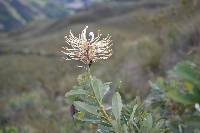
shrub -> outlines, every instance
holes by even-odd
[[[149,97],[151,97],[151,102],[150,106],[159,116],[167,118],[168,126],[173,132],[181,133],[184,132],[195,132],[199,133],[200,131],[199,125],[200,115],[199,110],[200,112],[200,106],[199,108],[200,100],[200,73],[199,69],[196,64],[193,63],[188,61],[183,61],[185,62],[178,63],[168,74],[169,79],[160,78],[154,83],[150,82],[151,88],[152,86],[152,91]]]
[[[65,59],[70,60],[72,59],[82,61],[85,65],[80,67],[83,67],[88,71],[78,77],[78,85],[74,86],[70,91],[66,93],[65,97],[72,102],[71,108],[71,112],[75,120],[91,124],[95,127],[96,131],[100,133],[107,133],[111,132],[116,133],[130,133],[134,132],[141,133],[161,133],[168,132],[168,129],[164,128],[162,122],[158,121],[155,121],[155,119],[150,112],[146,111],[142,103],[137,100],[135,100],[132,104],[124,105],[123,104],[120,93],[119,92],[115,92],[112,97],[112,102],[111,106],[105,102],[105,96],[110,90],[110,82],[103,82],[95,77],[91,75],[90,68],[93,63],[101,59],[108,59],[112,54],[112,48],[111,50],[112,42],[109,35],[101,40],[100,38],[100,34],[94,39],[94,33],[90,32],[89,36],[92,36],[88,40],[86,34],[87,26],[82,32],[77,39],[70,31],[70,35],[65,37],[67,42],[68,42],[69,46],[66,46],[62,52],[66,55]]]

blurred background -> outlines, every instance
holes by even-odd
[[[113,48],[114,53],[111,59],[97,63],[92,66],[92,73],[96,76],[104,81],[112,81],[112,90],[116,89],[118,84],[121,84],[123,93],[126,99],[131,99],[138,95],[144,98],[149,94],[149,80],[153,80],[159,76],[165,76],[167,70],[171,69],[176,63],[184,59],[188,58],[189,55],[198,51],[200,42],[200,0],[0,0],[0,129],[10,131],[24,133],[79,133],[84,132],[81,127],[75,124],[69,113],[69,106],[64,99],[64,95],[72,86],[76,84],[76,77],[85,70],[76,66],[80,63],[73,61],[65,61],[61,59],[62,55],[59,52],[62,46],[66,45],[64,38],[65,34],[71,29],[73,33],[78,34],[88,25],[90,30],[96,33],[99,28],[104,35],[111,34],[114,44]]]

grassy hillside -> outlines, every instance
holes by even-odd
[[[99,29],[105,34],[111,34],[114,44],[114,55],[110,60],[96,64],[91,68],[96,70],[94,75],[108,81],[113,81],[112,89],[117,87],[113,85],[123,80],[123,92],[125,92],[127,100],[132,98],[137,94],[144,96],[148,93],[149,86],[148,80],[153,79],[158,75],[165,75],[165,71],[172,67],[174,64],[186,56],[188,52],[195,52],[195,48],[198,46],[199,38],[197,37],[200,32],[198,26],[200,23],[198,7],[197,9],[195,5],[195,10],[191,13],[183,8],[182,3],[176,3],[176,7],[172,2],[159,1],[150,1],[144,1],[136,3],[128,3],[120,4],[110,3],[92,8],[90,10],[80,13],[75,16],[67,17],[59,21],[39,21],[31,23],[22,29],[9,33],[0,33],[0,67],[2,71],[0,71],[0,92],[1,96],[0,101],[0,123],[1,127],[18,127],[20,131],[24,131],[41,133],[46,132],[51,133],[59,132],[63,133],[78,132],[85,132],[78,124],[76,128],[69,114],[68,106],[64,101],[64,93],[69,90],[75,81],[75,77],[83,71],[82,69],[75,67],[79,62],[64,62],[61,58],[62,55],[57,51],[65,44],[64,36],[71,28],[72,32],[79,33],[87,24],[89,27],[89,31],[96,31]]]

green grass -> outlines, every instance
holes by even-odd
[[[69,81],[69,79],[66,79],[66,75],[70,74],[73,70],[73,68],[67,65],[69,63],[64,62],[64,61],[57,57],[46,57],[34,55],[5,55],[0,57],[0,62],[1,66],[0,67],[2,71],[0,73],[1,80],[0,81],[1,87],[1,91],[5,90],[8,91],[13,90],[17,91],[19,88],[19,91],[26,89],[30,84],[34,90],[34,86],[43,86],[50,91],[54,92],[58,91],[62,91],[58,88],[61,88],[65,89],[70,85],[67,83],[62,83],[64,79]],[[74,79],[72,74],[70,78],[70,79]],[[60,85],[58,84],[62,84],[62,87],[60,87]]]

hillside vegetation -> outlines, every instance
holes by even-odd
[[[149,92],[149,80],[153,80],[158,76],[165,76],[167,70],[171,69],[177,62],[187,58],[191,54],[196,53],[199,46],[200,25],[199,6],[198,0],[195,4],[185,6],[179,1],[161,1],[153,0],[149,1],[145,0],[144,1],[123,3],[110,2],[105,4],[96,5],[88,10],[80,12],[75,15],[65,17],[59,20],[39,20],[30,23],[18,30],[10,32],[0,32],[0,96],[0,124],[2,128],[7,127],[9,128],[16,127],[12,130],[19,130],[23,132],[44,133],[71,133],[82,132],[89,127],[74,126],[74,122],[70,116],[68,104],[64,100],[64,95],[76,82],[76,78],[83,70],[74,66],[78,65],[78,62],[65,62],[61,59],[62,55],[59,52],[61,47],[65,45],[64,35],[71,29],[74,33],[79,33],[87,24],[89,27],[89,31],[97,31],[99,28],[103,33],[112,35],[114,45],[113,50],[114,52],[112,58],[104,62],[95,64],[91,69],[95,70],[94,75],[106,81],[113,81],[111,89],[117,89],[116,84],[122,81],[123,90],[119,90],[125,95],[126,101],[129,101],[139,94],[144,99]]]

